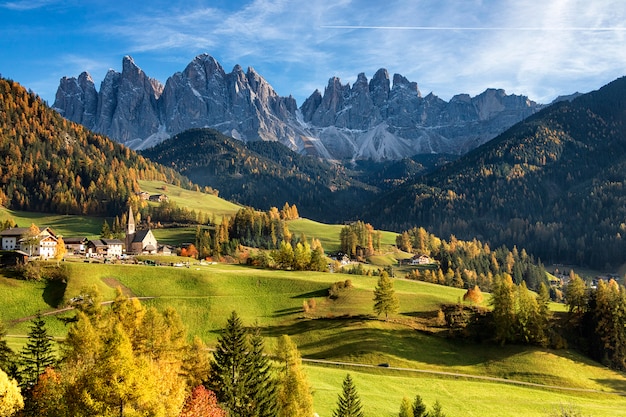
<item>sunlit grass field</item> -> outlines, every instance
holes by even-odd
[[[626,416],[626,398],[612,393],[626,391],[626,375],[605,368],[574,351],[472,343],[433,335],[416,329],[415,322],[435,317],[442,303],[456,303],[463,297],[464,290],[402,279],[404,273],[400,267],[393,285],[400,301],[400,311],[387,321],[374,315],[372,308],[376,277],[312,272],[275,271],[225,264],[202,265],[192,260],[189,268],[136,265],[118,265],[63,262],[70,276],[65,285],[22,281],[0,274],[0,319],[7,326],[9,347],[20,350],[30,325],[29,317],[39,312],[48,313],[65,306],[68,300],[95,285],[105,300],[113,300],[117,284],[131,295],[151,298],[141,302],[159,309],[174,307],[187,327],[190,338],[197,334],[212,347],[231,312],[235,309],[247,326],[259,325],[269,351],[275,348],[277,336],[290,334],[304,358],[373,365],[370,369],[315,365],[307,363],[306,368],[314,392],[315,410],[322,416],[332,415],[345,373],[351,372],[368,416],[397,416],[401,399],[421,394],[428,406],[439,400],[447,416],[547,416],[563,405],[574,405],[585,416]],[[0,209],[0,220],[11,217],[22,227],[33,223],[52,227],[65,236],[98,236],[102,225],[102,218],[45,215]],[[220,199],[167,185],[169,198],[189,208],[215,213],[219,222],[222,214],[233,215],[239,207]],[[290,232],[320,239],[327,252],[337,250],[341,225],[327,225],[304,219],[289,221]],[[500,382],[399,371],[390,367],[492,377],[570,388],[606,392],[597,393],[517,386]],[[159,241],[174,244],[195,241],[195,228],[153,230]],[[63,339],[68,327],[58,318],[71,317],[72,311],[45,317],[49,333]],[[395,260],[407,255],[391,251],[369,259],[372,269],[395,264]],[[341,292],[337,299],[328,299],[328,289],[334,282],[350,280],[353,288]],[[142,182],[142,188],[151,193],[161,193],[161,183]],[[383,232],[383,246],[395,243],[395,233]],[[314,301],[314,308],[305,314],[302,303]],[[563,304],[552,304],[554,311],[564,311]],[[486,293],[483,305],[489,305]]]
[[[213,195],[184,189],[176,186],[159,181],[154,181],[138,180],[142,190],[154,194],[164,194],[168,196],[169,200],[175,203],[180,207],[184,207],[190,210],[194,210],[197,212],[202,212],[215,217],[216,222],[220,223],[222,216],[227,216],[232,217],[242,207],[238,205]],[[166,190],[162,190],[165,185]]]
[[[344,369],[307,364],[307,371],[313,388],[316,411],[322,416],[332,415],[345,373],[351,372],[368,416],[396,416],[403,396],[421,395],[429,406],[438,399],[448,416],[472,415],[527,416],[545,416],[562,404],[576,404],[587,416],[626,416],[626,398],[617,395],[541,389],[478,380],[396,371],[375,366],[384,363],[392,367],[461,373],[470,375],[496,377],[564,387],[610,392],[626,391],[626,377],[621,373],[611,371],[572,351],[472,343],[435,336],[415,330],[409,325],[413,317],[432,315],[442,303],[455,303],[463,295],[463,290],[401,279],[394,279],[394,287],[400,300],[400,312],[387,321],[372,314],[372,299],[377,278],[339,274],[263,270],[237,265],[207,265],[193,264],[188,268],[133,265],[109,265],[65,262],[70,276],[62,298],[48,296],[45,282],[22,282],[11,278],[0,278],[0,317],[11,335],[26,335],[29,322],[14,322],[38,311],[51,311],[82,291],[86,287],[96,285],[106,299],[113,299],[116,282],[136,296],[156,297],[142,302],[160,309],[170,306],[175,308],[188,328],[189,336],[197,335],[213,346],[231,311],[236,310],[246,325],[260,327],[269,351],[275,348],[278,335],[289,334],[297,344],[304,358],[375,365],[370,369],[356,368]],[[326,297],[331,283],[351,279],[353,289],[345,290],[335,301]],[[52,334],[62,337],[67,329],[55,316],[47,316],[46,321]],[[306,315],[302,309],[303,301],[315,299],[316,307]],[[24,339],[8,338],[12,348],[18,348]]]
[[[316,238],[321,242],[326,252],[336,251],[340,249],[339,240],[341,229],[345,226],[341,225],[331,225],[317,222],[309,219],[301,218],[302,219],[291,220],[286,223],[290,231],[297,236],[304,233],[308,239]],[[395,241],[397,233],[385,231],[381,231],[381,245],[386,246],[395,245]]]

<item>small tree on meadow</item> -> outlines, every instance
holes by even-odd
[[[479,304],[483,301],[483,297],[482,293],[480,289],[476,284],[474,287],[467,290],[463,297],[463,301],[468,301],[471,303],[475,304]]]
[[[429,417],[446,417],[445,413],[443,413],[442,407],[438,400],[436,400],[431,410],[427,415]]]
[[[393,283],[387,272],[383,271],[380,276],[376,287],[374,291],[374,311],[379,315],[385,313],[385,319],[387,319],[389,314],[395,314],[399,309],[399,301],[393,288]]]
[[[427,416],[427,411],[426,413],[427,408],[420,395],[416,395],[412,407],[412,416],[415,417],[423,417]]]
[[[350,374],[347,375],[343,382],[343,387],[342,394],[340,394],[338,399],[337,408],[333,413],[333,417],[364,417],[360,400]]]
[[[403,397],[403,399],[400,406],[399,417],[413,417],[412,408],[409,397]]]
[[[33,385],[48,366],[52,366],[56,361],[53,349],[53,344],[51,336],[47,333],[45,322],[39,312],[33,320],[28,335],[28,340],[26,344],[22,349],[20,356],[20,361],[23,367],[21,373],[23,385]]]

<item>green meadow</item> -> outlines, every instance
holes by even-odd
[[[387,321],[372,314],[372,298],[377,278],[339,274],[262,270],[244,266],[219,264],[209,265],[191,264],[189,268],[135,265],[111,265],[65,262],[69,277],[65,288],[51,287],[44,282],[26,282],[7,277],[0,278],[0,319],[7,324],[11,347],[18,348],[28,330],[29,321],[18,321],[39,311],[46,313],[62,307],[86,287],[97,286],[105,299],[112,299],[118,286],[131,295],[151,298],[141,302],[159,309],[171,306],[177,310],[188,328],[189,336],[198,335],[210,345],[214,345],[229,313],[235,309],[246,324],[259,326],[271,352],[279,335],[290,334],[305,359],[335,361],[349,365],[325,365],[306,362],[306,368],[313,391],[316,411],[322,416],[330,416],[335,407],[342,380],[349,371],[353,377],[368,416],[396,416],[402,397],[420,394],[429,406],[438,400],[447,416],[546,416],[562,405],[574,405],[587,416],[626,416],[626,398],[615,394],[626,392],[626,375],[608,369],[571,350],[553,350],[519,346],[476,344],[419,331],[419,321],[433,317],[441,304],[458,302],[464,290],[395,278],[394,287],[400,300],[400,312]],[[333,282],[351,280],[352,288],[344,290],[335,301],[328,298],[328,289]],[[51,333],[61,339],[67,328],[54,314],[45,317]],[[476,379],[471,377],[489,377],[547,385],[543,388],[516,385],[507,382]],[[306,314],[303,310],[303,302],[314,300],[315,307]],[[436,375],[420,371],[459,373],[466,376]],[[71,315],[71,311],[59,314],[63,317]]]
[[[322,417],[332,415],[346,372],[352,375],[367,416],[397,417],[402,398],[420,394],[429,407],[438,400],[447,416],[548,416],[562,407],[573,407],[585,416],[626,416],[626,374],[609,370],[572,350],[554,350],[512,345],[503,346],[446,338],[444,328],[435,333],[424,331],[425,323],[432,323],[442,303],[458,303],[464,294],[463,290],[399,278],[393,281],[400,303],[400,312],[387,320],[373,315],[373,290],[377,281],[376,277],[326,273],[264,270],[238,265],[192,263],[187,267],[97,264],[67,261],[62,263],[69,277],[65,283],[19,281],[6,272],[0,271],[0,320],[7,325],[9,346],[18,352],[24,343],[32,315],[43,312],[50,333],[58,339],[65,337],[67,328],[61,319],[73,316],[71,311],[60,311],[70,299],[82,293],[85,288],[96,286],[105,300],[113,300],[117,286],[130,296],[149,297],[141,302],[159,309],[174,307],[187,326],[189,338],[197,335],[211,346],[215,344],[230,312],[236,310],[246,325],[259,327],[266,340],[267,351],[272,351],[280,334],[289,334],[299,347],[313,391],[315,410]],[[65,236],[98,236],[102,225],[102,218],[45,215],[0,209],[0,221],[10,217],[21,226],[35,224],[50,226]],[[142,189],[151,193],[164,193],[181,206],[215,215],[218,221],[225,215],[235,214],[238,206],[213,196],[186,190],[156,182],[141,181]],[[291,232],[320,240],[327,251],[337,251],[341,225],[327,225],[299,218],[288,223]],[[382,232],[382,244],[390,249],[369,259],[371,269],[397,264],[397,260],[411,255],[393,250],[396,233]],[[153,230],[158,240],[172,244],[195,241],[195,228]],[[352,288],[341,290],[337,299],[328,298],[328,290],[334,282],[350,280]],[[543,387],[516,385],[514,381],[538,384]],[[565,311],[562,304],[553,304],[554,311]],[[339,364],[323,364],[309,361],[333,361]],[[162,261],[175,262],[181,258],[171,257]],[[397,276],[404,276],[403,268],[397,268]],[[312,306],[305,314],[305,303]]]
[[[153,194],[164,194],[168,196],[169,201],[173,202],[178,206],[204,213],[210,216],[214,215],[217,222],[221,221],[222,216],[227,216],[232,217],[241,207],[241,206],[213,195],[185,189],[173,185],[158,181],[138,180],[141,190]]]

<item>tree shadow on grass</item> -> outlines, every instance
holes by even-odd
[[[55,308],[59,307],[64,297],[67,285],[66,281],[60,280],[47,280],[46,285],[43,292],[43,299],[50,307]]]
[[[278,326],[270,326],[262,328],[261,331],[262,335],[266,337],[278,337],[285,334],[292,336],[298,335],[310,332],[325,330],[336,330],[346,326],[346,317],[331,319],[307,319],[305,318],[299,319],[292,323]],[[354,321],[355,319],[351,317],[350,321]]]
[[[399,313],[403,316],[404,316],[423,319],[432,319],[437,317],[438,313],[437,311],[415,311],[411,312],[407,312]]]
[[[406,327],[399,327],[391,323],[389,325],[367,324],[377,320],[365,315],[360,317],[344,316],[335,318],[301,319],[286,325],[263,327],[262,336],[275,337],[285,334],[297,337],[302,335],[305,339],[298,346],[304,357],[312,359],[345,360],[349,357],[351,361],[359,357],[379,357],[381,361],[392,363],[399,359],[400,366],[406,366],[406,362],[420,362],[426,364],[440,366],[472,366],[495,360],[503,360],[527,348],[512,346],[502,347],[434,336]],[[315,333],[319,334],[312,340],[305,335]]]
[[[626,395],[626,380],[622,379],[623,380],[617,379],[594,379],[594,381],[602,385],[603,386],[608,387],[617,392],[621,393],[622,395]]]
[[[329,293],[327,288],[323,289],[322,289],[301,294],[291,297],[292,298],[297,299],[318,298],[323,297],[327,297]]]
[[[276,318],[280,317],[284,317],[299,313],[302,313],[302,308],[300,307],[295,307],[291,308],[288,308],[275,311],[273,315],[272,316]]]

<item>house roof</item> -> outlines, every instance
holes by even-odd
[[[90,240],[88,241],[88,245],[92,245],[96,247],[106,247],[107,245],[103,240],[99,239],[93,239],[95,240]]]
[[[123,245],[123,243],[121,240],[117,239],[101,239],[101,241],[105,243],[107,245]]]
[[[6,229],[0,232],[0,236],[3,237],[19,237],[23,235],[28,232],[29,228],[25,227],[14,227],[16,228],[12,228]]]
[[[63,238],[64,243],[67,244],[82,244],[87,242],[88,241],[86,237],[66,237],[68,238]]]
[[[6,229],[0,232],[0,237],[20,237],[28,233],[31,227],[15,227],[13,228]],[[39,236],[44,235],[49,235],[56,238],[57,236],[50,227],[42,227],[38,230],[40,230]]]

